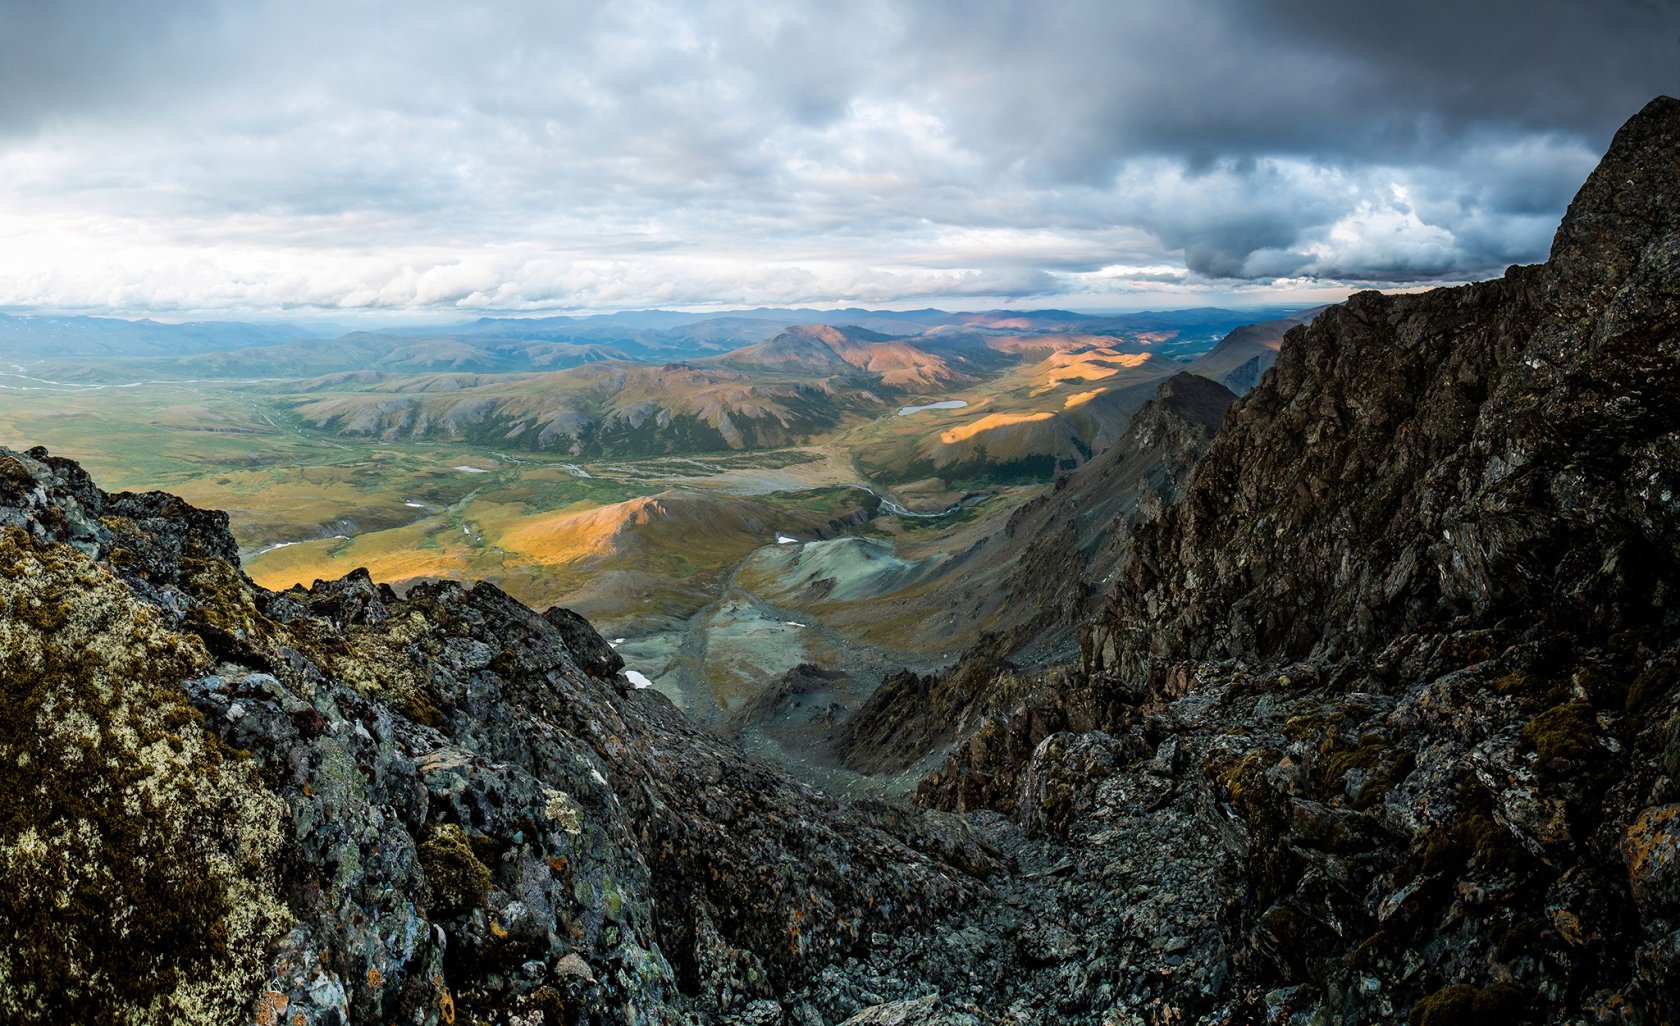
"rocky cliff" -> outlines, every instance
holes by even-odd
[[[626,686],[615,655],[585,622],[559,609],[538,616],[490,586],[426,585],[402,599],[360,574],[278,594],[255,587],[240,573],[226,518],[161,494],[103,494],[75,464],[36,451],[0,451],[0,860],[9,885],[0,897],[0,1008],[11,1022],[657,1022],[745,1013],[871,937],[975,896],[993,866],[983,851],[920,816],[875,820],[776,774],[678,715],[656,692]]]
[[[1225,1013],[1267,1022],[1674,1022],[1680,1015],[1680,874],[1680,614],[1673,599],[1680,580],[1680,101],[1659,98],[1630,121],[1570,207],[1547,263],[1476,285],[1400,297],[1364,293],[1289,332],[1274,370],[1235,407],[1173,507],[1140,530],[1088,645],[1094,670],[986,722],[918,792],[928,806],[1002,809],[1041,829],[1067,831],[1076,849],[1135,844],[1090,833],[1107,793],[1138,793],[1159,804],[1151,824],[1204,822],[1220,834],[1209,874],[1220,893]],[[1173,988],[1171,1002],[1188,1014],[1209,1006],[1194,988]]]

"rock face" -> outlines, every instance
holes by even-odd
[[[1680,236],[1680,102],[1658,99],[1625,126],[1570,208],[1545,265],[1511,269],[1504,279],[1417,295],[1362,293],[1290,333],[1272,375],[1237,407],[1231,424],[1198,465],[1183,502],[1153,530],[1142,532],[1113,600],[1114,650],[1136,671],[1163,657],[1285,657],[1354,651],[1422,626],[1468,616],[1480,624],[1539,613],[1558,625],[1603,632],[1676,624],[1673,584],[1680,565],[1680,437]]]
[[[1086,646],[1095,658],[1085,679],[1045,680],[1006,712],[988,717],[917,792],[924,805],[1001,811],[1038,830],[1068,829],[1076,852],[1106,788],[1148,793],[1169,766],[1190,767],[1175,785],[1199,797],[1163,803],[1148,824],[1100,846],[1144,856],[1171,822],[1213,824],[1221,842],[1203,855],[1217,891],[1225,977],[1212,1009],[1193,986],[1166,985],[1158,1000],[1189,1016],[1268,1022],[1676,1021],[1680,955],[1675,880],[1680,762],[1680,346],[1680,101],[1659,98],[1628,123],[1569,211],[1548,262],[1482,284],[1409,296],[1360,295],[1289,333],[1274,371],[1235,406],[1175,505],[1143,525]]]
[[[654,692],[622,688],[611,651],[583,621],[557,610],[540,617],[491,587],[418,587],[404,600],[360,574],[279,594],[256,589],[238,570],[225,518],[162,495],[105,495],[70,461],[0,450],[0,753],[0,864],[11,882],[0,902],[0,1007],[11,1021],[256,1022],[639,1022],[723,1015],[782,993],[812,965],[833,961],[868,937],[974,896],[990,861],[909,815],[884,828],[771,771],[683,718]]]

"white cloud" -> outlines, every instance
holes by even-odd
[[[1224,296],[1314,279],[1313,288],[1472,277],[1541,255],[1567,199],[1660,55],[1627,28],[1616,34],[1549,2],[1524,6],[1530,19],[1570,26],[1572,52],[1619,54],[1613,66],[1559,59],[1555,87],[1538,89],[1526,65],[1544,55],[1542,42],[1509,67],[1453,65],[1398,25],[1392,54],[1298,16],[1306,3],[1279,0],[1271,13],[1231,2],[1193,12],[1176,5],[867,3],[518,2],[485,7],[435,3],[169,0],[139,16],[115,0],[0,1],[15,31],[0,40],[0,304],[143,313],[246,312],[294,308],[504,310],[834,301],[876,303],[1052,296],[1100,300],[1143,285]],[[1442,27],[1449,12],[1424,12],[1417,32]],[[1484,103],[1464,99],[1482,81]]]

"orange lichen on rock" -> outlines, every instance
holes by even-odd
[[[1622,847],[1632,893],[1647,915],[1662,915],[1680,908],[1680,803],[1646,808],[1629,826],[1624,836]]]

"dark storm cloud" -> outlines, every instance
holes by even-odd
[[[189,85],[194,77],[184,69],[204,66],[205,47],[213,43],[219,16],[214,0],[162,0],[142,3],[131,0],[8,0],[0,5],[0,131],[34,131],[55,119],[95,111],[127,108]]]
[[[736,2],[436,2],[0,0],[0,216],[15,244],[0,250],[0,303],[154,310],[457,306],[487,308],[1051,297],[1119,302],[1476,278],[1543,255],[1559,214],[1618,124],[1657,92],[1680,93],[1680,6],[1672,3],[1432,2],[1382,6],[1302,0],[1182,3]]]
[[[967,129],[1064,174],[1103,174],[1116,161],[1141,153],[1167,153],[1199,165],[1221,156],[1284,152],[1363,161],[1415,160],[1468,137],[1486,134],[1565,132],[1602,145],[1612,129],[1657,92],[1680,90],[1680,5],[1639,0],[1490,0],[1385,4],[1323,0],[1244,0],[1152,5],[1054,2],[978,17],[972,3],[952,2],[915,4],[915,36],[932,41],[927,63],[946,85]],[[993,68],[1031,67],[1034,75],[972,75],[977,56]]]

